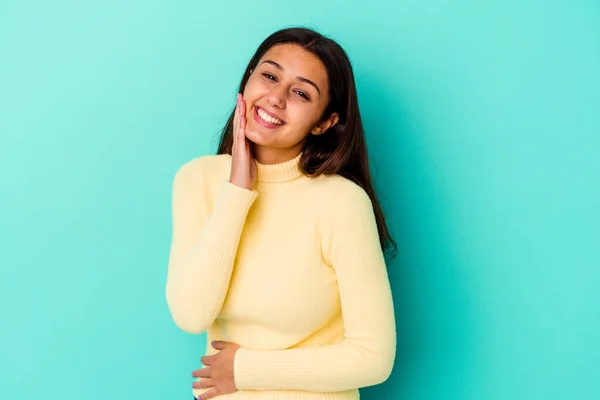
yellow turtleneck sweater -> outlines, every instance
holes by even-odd
[[[369,197],[361,187],[338,175],[327,175],[314,179],[304,176],[298,168],[299,157],[279,164],[258,164],[257,183],[253,191],[229,183],[231,155],[208,155],[195,158],[183,165],[174,175],[172,202],[173,228],[165,297],[174,322],[185,331],[198,334],[207,331],[207,355],[218,352],[209,344],[213,340],[231,341],[240,345],[234,361],[234,373],[237,392],[217,397],[221,399],[322,400],[359,399],[358,388],[382,383],[390,375],[395,358],[396,336],[393,303],[385,262],[380,246],[375,217]],[[196,397],[208,389],[191,389]]]

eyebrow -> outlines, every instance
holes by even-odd
[[[312,85],[316,89],[320,96],[321,93],[318,86],[312,81],[306,78],[297,75],[296,79],[302,82]],[[281,65],[276,62],[272,60],[266,60],[262,63],[260,64],[267,63],[268,63],[272,65],[276,68],[281,71],[285,70],[284,69]]]

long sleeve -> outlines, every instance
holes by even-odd
[[[176,325],[185,331],[192,333],[201,333],[208,329],[219,313],[227,293],[240,238],[248,212],[258,193],[237,186],[224,179],[214,205],[211,211],[206,201],[207,196],[193,195],[206,189],[206,182],[201,181],[203,174],[193,174],[191,163],[187,163],[178,170],[173,180],[172,191],[172,241],[170,251],[166,287],[166,297],[169,310]],[[192,191],[192,187],[200,188]]]
[[[327,223],[323,230],[323,256],[334,269],[337,278],[344,325],[344,339],[340,342],[325,346],[276,350],[254,350],[241,347],[236,354],[234,365],[235,382],[238,389],[255,389],[259,390],[276,389],[301,390],[324,392],[342,391],[379,384],[388,378],[393,367],[396,349],[395,319],[391,291],[383,253],[381,249],[372,204],[366,192],[357,186],[351,186],[351,190],[345,190],[336,197],[334,209],[328,210]]]

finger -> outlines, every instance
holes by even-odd
[[[203,364],[207,366],[211,366],[213,361],[213,356],[204,356],[200,358],[202,363]]]
[[[246,118],[243,114],[242,116],[241,114],[239,123],[238,140],[238,144],[244,144],[246,136],[245,132],[246,126]]]
[[[233,144],[235,145],[237,141],[236,134],[237,136],[239,121],[239,108],[240,110],[239,103],[240,95],[239,92],[236,98],[236,102],[233,121],[233,132],[232,130],[233,136]]]
[[[192,377],[197,377],[195,378],[202,377],[212,377],[211,367],[207,367],[199,369],[193,371],[192,373]]]
[[[209,399],[217,396],[217,390],[213,387],[206,392],[202,394],[198,397],[198,400],[207,400]]]
[[[240,102],[240,115],[246,116],[246,103],[242,96],[240,94],[240,99],[239,104]]]
[[[207,379],[202,379],[198,381],[193,382],[193,388],[201,389],[202,388],[211,388],[215,386],[215,384],[214,380],[210,378],[205,378]]]
[[[228,342],[222,341],[213,341],[211,344],[211,345],[214,349],[221,350],[225,349],[226,345],[227,347]]]
[[[238,139],[238,143],[244,143],[245,136],[246,118],[246,102],[241,97],[239,106],[240,110],[239,130],[238,133],[239,134]]]

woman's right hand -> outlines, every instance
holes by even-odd
[[[238,93],[236,100],[236,107],[234,115],[233,130],[232,163],[230,177],[230,182],[238,186],[249,190],[253,190],[256,180],[257,172],[257,168],[255,160],[253,156],[251,148],[252,144],[247,138],[245,133],[246,123],[246,104],[243,98],[242,94]]]

